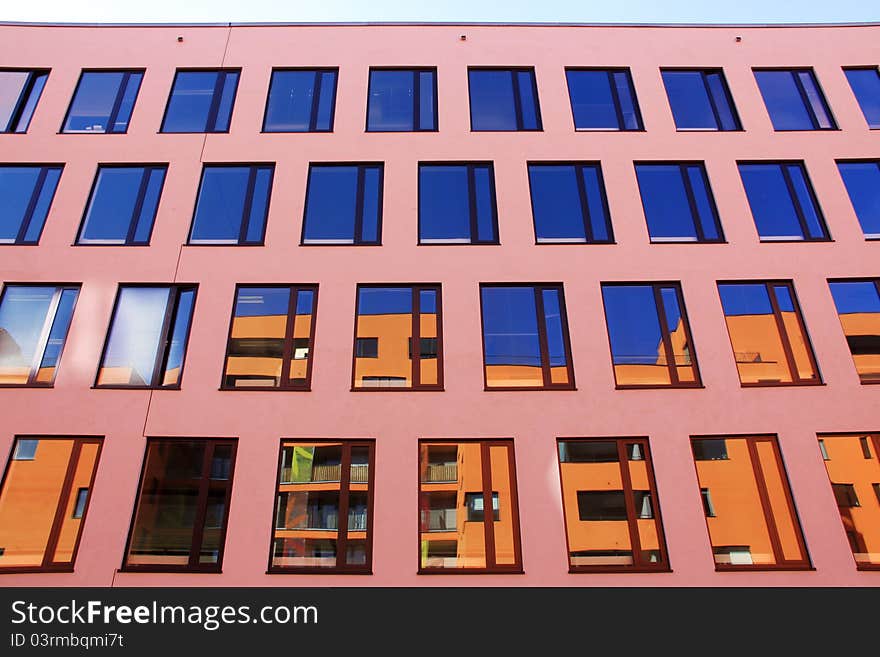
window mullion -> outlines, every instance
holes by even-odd
[[[412,292],[412,334],[411,341],[412,345],[411,354],[411,366],[412,384],[414,388],[420,386],[421,382],[420,371],[421,349],[420,322],[421,324],[420,297],[420,288],[413,285]]]
[[[169,287],[169,294],[166,305],[166,310],[158,342],[158,346],[154,368],[149,386],[153,388],[162,387],[160,377],[168,360],[170,349],[170,343],[169,339],[170,327],[176,314],[178,304],[180,289],[177,285]]]
[[[661,286],[652,286],[655,303],[655,310],[657,313],[661,331],[661,337],[667,361],[667,367],[672,385],[679,385],[679,380],[675,360],[674,352],[671,343],[669,326],[667,321],[664,304],[662,299]]]
[[[239,239],[239,244],[243,244],[247,242],[247,235],[249,228],[250,219],[253,202],[255,185],[258,167],[254,166],[250,166],[248,180],[245,193],[243,208],[240,226]]]
[[[353,244],[359,244],[363,242],[363,223],[365,184],[365,168],[362,166],[357,166],[356,201]]]
[[[482,477],[483,481],[482,487],[485,542],[486,552],[486,567],[492,569],[496,567],[496,556],[494,536],[494,511],[492,489],[490,446],[489,441],[481,441],[480,445]],[[500,513],[500,499],[499,501],[499,515]]]
[[[581,165],[575,165],[574,168],[578,193],[580,199],[582,220],[584,224],[585,234],[587,241],[591,243],[595,240],[592,226],[592,219],[589,207],[585,184],[583,178],[585,166]]]
[[[808,114],[812,123],[813,129],[820,129],[815,111],[798,73],[800,72],[795,70],[790,72],[800,96],[804,107]]]
[[[313,132],[317,130],[317,117],[320,100],[320,95],[323,73],[319,70],[314,73],[312,100],[310,112],[309,127],[309,131]]]
[[[108,133],[114,132],[114,127],[130,78],[130,72],[124,73],[116,94],[113,105],[108,117],[108,123],[106,131]]]
[[[626,452],[626,445],[624,440],[616,440],[618,454],[618,458],[624,494],[624,498],[627,517],[627,522],[633,556],[633,566],[640,567],[642,562],[640,537],[638,529],[631,474],[629,471],[628,460],[628,456]]]
[[[813,239],[808,227],[804,214],[800,199],[796,193],[789,170],[789,164],[782,163],[780,167],[789,195],[791,201],[796,213],[802,231],[803,239],[808,240]]]
[[[34,86],[37,75],[35,71],[30,71],[26,80],[23,85],[15,104],[13,111],[7,124],[1,132],[16,132],[19,122],[25,106]]]
[[[46,546],[41,567],[46,568],[55,563],[52,558],[60,537],[61,528],[64,521],[68,502],[80,455],[82,442],[75,438],[70,456],[58,503]]]
[[[793,381],[801,381],[795,362],[792,348],[776,297],[776,293],[773,284],[767,283],[766,288],[776,322],[789,370],[790,375]],[[794,298],[792,294],[792,301],[794,304]]]
[[[210,490],[210,470],[216,445],[216,441],[206,441],[206,448],[203,455],[202,474],[199,486],[199,492],[195,517],[193,525],[193,530],[188,567],[193,568],[198,568],[200,555],[204,534],[204,526],[206,521],[208,497]]]
[[[138,225],[139,218],[142,211],[149,182],[153,173],[156,169],[153,167],[144,167],[142,170],[142,176],[132,214],[130,220],[129,227],[124,244],[128,245],[133,243]]]
[[[206,132],[213,132],[216,126],[216,121],[222,96],[222,93],[225,86],[227,76],[225,71],[216,71],[217,77],[215,81],[212,98],[204,130]]]
[[[412,71],[413,79],[412,87],[413,89],[413,125],[412,130],[417,131],[421,130],[420,117],[420,71],[416,69]]]
[[[785,561],[780,538],[773,514],[762,466],[757,451],[756,443],[762,439],[748,438],[746,440],[754,476],[766,524],[776,563],[782,565]]]
[[[536,314],[543,384],[545,388],[552,386],[552,382],[548,341],[546,330],[546,315],[543,300],[543,292],[544,288],[540,286],[534,286]]]
[[[716,125],[716,130],[723,130],[723,129],[715,98],[709,85],[708,81],[708,77],[705,71],[701,71],[699,74],[705,90]]]
[[[32,359],[28,376],[27,385],[33,385],[39,373],[39,368],[45,354],[52,328],[60,301],[61,296],[64,288],[60,287],[56,287],[51,300],[37,341],[34,355]]]
[[[480,243],[477,215],[477,202],[474,165],[466,165],[469,209],[470,231],[470,243]]]
[[[609,69],[606,74],[618,123],[618,130],[625,130],[625,123],[623,113],[614,75],[615,71]]]
[[[512,88],[514,99],[514,107],[516,119],[517,130],[523,130],[522,103],[521,90],[520,92],[518,75],[519,71],[518,69],[511,69],[510,73],[512,81]]]
[[[288,387],[289,375],[291,364],[291,360],[293,353],[294,336],[296,312],[298,302],[299,288],[292,287],[288,289],[289,294],[287,320],[282,348],[282,363],[278,388],[284,388]]]
[[[680,173],[687,198],[695,231],[699,242],[706,242],[705,233],[703,229],[702,222],[696,202],[692,184],[688,172],[688,165],[682,164],[679,168]]]
[[[337,562],[336,567],[343,570],[347,568],[348,516],[350,488],[351,448],[351,443],[346,441],[342,444],[340,464],[340,481],[337,526]]]
[[[39,174],[34,189],[24,214],[22,225],[16,238],[16,243],[21,242],[25,239],[28,230],[33,219],[33,215],[42,192],[48,172],[48,168],[43,166]]]

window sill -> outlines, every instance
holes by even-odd
[[[577,391],[576,386],[556,387],[492,387],[484,386],[484,391],[491,392],[505,392],[528,391],[555,391],[553,392]]]
[[[708,244],[719,245],[728,244],[727,240],[700,240],[696,238],[691,239],[685,238],[649,238],[649,240],[652,245],[665,244]]]
[[[265,242],[253,243],[225,242],[216,242],[192,243],[188,242],[181,245],[184,247],[198,247],[202,248],[207,247],[261,247],[265,246]]]
[[[535,246],[552,245],[616,245],[616,241],[592,241],[576,239],[568,240],[563,239],[555,240],[546,239],[548,240],[535,239]]]
[[[805,382],[789,382],[785,383],[781,382],[747,383],[741,383],[741,387],[744,388],[780,387],[808,387],[825,386],[826,384],[821,381],[810,382],[809,380]]]
[[[93,390],[125,390],[148,391],[161,391],[165,390],[170,391],[178,391],[181,389],[181,385],[164,387],[144,386],[109,385],[94,385],[90,387]]]
[[[379,247],[383,245],[380,243],[366,243],[344,242],[328,242],[313,241],[309,242],[301,242],[298,246],[307,247]]]
[[[191,568],[187,567],[181,568],[174,568],[150,566],[125,566],[116,570],[119,573],[134,573],[157,574],[161,573],[176,574],[222,574],[222,569],[217,567],[207,568]]]
[[[221,386],[216,390],[224,392],[297,392],[311,392],[310,386],[306,387],[272,387],[268,386],[260,387],[256,386],[250,387],[239,387]]]
[[[782,237],[778,238],[768,237],[759,237],[759,242],[763,244],[782,243],[831,243],[835,241],[830,238],[813,239],[801,238],[794,238]]]
[[[74,573],[74,568],[72,564],[68,566],[66,565],[62,567],[33,567],[27,566],[17,567],[13,566],[0,568],[0,576],[7,574],[26,574],[49,573]]]
[[[365,392],[369,393],[380,392],[378,393],[387,392],[443,392],[446,390],[442,387],[437,387],[421,386],[419,387],[354,387],[350,388],[350,392]]]
[[[857,563],[857,570],[862,571],[880,571],[880,564],[861,564]]]
[[[461,568],[457,569],[449,568],[418,568],[417,575],[513,575],[520,575],[524,574],[523,568],[513,569],[498,569],[476,568]]]
[[[634,385],[627,385],[615,384],[615,390],[647,390],[674,389],[678,390],[697,389],[705,389],[704,384],[698,383],[700,384],[680,384],[676,385],[668,384],[656,384]]]
[[[569,574],[600,574],[604,573],[609,574],[632,573],[670,573],[674,571],[669,567],[656,568],[640,567],[610,566],[600,567],[602,566],[592,567],[587,566],[583,567],[569,567]]]
[[[270,575],[346,575],[369,576],[373,575],[372,570],[355,569],[347,570],[336,567],[330,568],[299,568],[291,567],[289,568],[279,567],[267,569],[265,574]]]
[[[4,383],[0,384],[0,389],[52,389],[54,386],[54,382],[50,384],[22,384]]]
[[[741,133],[746,131],[742,128],[726,130],[718,128],[684,128],[676,127],[676,132],[687,133]]]
[[[475,242],[453,241],[444,242],[438,241],[423,242],[419,241],[416,246],[425,246],[429,247],[436,246],[498,246],[502,245],[498,241],[492,242]]]
[[[809,564],[787,565],[729,565],[727,566],[716,564],[715,567],[716,572],[762,572],[785,571],[800,571],[815,572],[815,568]]]
[[[597,132],[616,133],[644,133],[646,132],[645,128],[632,129],[612,128],[606,128],[602,127],[598,128],[589,128],[575,127],[575,132],[580,132],[593,133]]]

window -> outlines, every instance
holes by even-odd
[[[716,206],[704,164],[700,162],[685,163],[636,163],[635,167],[644,211],[651,242],[723,242],[724,238]]]
[[[102,443],[100,438],[41,437],[16,438],[13,448],[13,457],[8,461],[0,494],[0,572],[73,571],[82,528],[87,515],[89,492],[93,485]],[[19,458],[23,445],[28,458]]]
[[[542,127],[534,69],[530,68],[502,69],[489,69],[471,68],[468,72],[470,103],[471,131],[540,131]]]
[[[381,243],[381,229],[383,182],[383,164],[363,164],[311,164],[309,169],[303,225],[302,244],[377,245]]]
[[[859,162],[847,161],[838,161],[837,166],[866,239],[880,239],[880,160]]]
[[[797,130],[833,130],[837,128],[812,69],[770,70],[755,70],[754,73],[774,129],[778,131]]]
[[[152,388],[179,388],[196,295],[196,286],[182,285],[164,286],[122,285],[119,290],[95,386],[101,387]]]
[[[565,439],[558,441],[559,461],[570,570],[574,572],[631,571],[669,571],[669,566],[659,509],[656,503],[656,489],[648,440],[644,438]]]
[[[188,244],[219,244],[258,245],[263,244],[274,172],[274,165],[204,165]]]
[[[718,288],[737,368],[742,386],[756,386],[790,384],[820,384],[821,379],[791,281],[771,282],[718,283]]]
[[[757,230],[762,241],[826,241],[830,239],[818,202],[802,162],[755,162],[738,164],[739,170]]]
[[[190,439],[148,438],[144,465],[122,569],[159,572],[182,571],[220,572],[222,563],[237,444],[236,439]]]
[[[693,70],[675,69],[662,70],[662,76],[677,130],[704,130],[731,131],[742,130],[722,69],[697,69]]]
[[[367,131],[437,131],[437,108],[436,69],[378,69],[372,68],[370,72],[368,96],[367,123]]]
[[[52,386],[66,341],[79,290],[79,285],[54,286],[6,284],[0,296],[0,385],[33,386]]]
[[[309,390],[316,312],[317,286],[304,286],[238,286],[235,301],[223,377],[222,387],[234,389],[292,389]]]
[[[269,571],[274,573],[292,572],[309,573],[367,573],[371,572],[374,441],[302,441],[284,439],[281,448]]]
[[[482,317],[485,385],[487,389],[574,389],[574,379],[562,285],[526,285],[482,284],[481,289],[481,305]]]
[[[498,244],[497,214],[493,168],[491,163],[450,164],[431,164],[419,163],[419,244],[463,243],[468,244]]]
[[[355,347],[352,389],[442,389],[441,314],[440,285],[427,285],[392,287],[360,285],[358,289],[355,335]]]
[[[870,280],[841,280],[829,281],[829,286],[848,345],[861,383],[880,383],[880,278]]]
[[[776,436],[724,436],[728,458],[704,460],[694,451],[696,469],[706,517],[708,531],[717,570],[794,569],[810,569],[810,564]],[[695,444],[704,439],[693,439]]]
[[[169,133],[228,132],[239,78],[239,70],[178,70],[175,76],[160,132]]]
[[[634,87],[629,69],[566,69],[566,76],[575,128],[577,130],[642,130],[643,126]]]
[[[880,433],[864,434],[823,434],[820,439],[830,457],[824,462],[842,521],[843,528],[859,570],[880,570],[880,482]]]
[[[3,201],[0,205],[0,244],[27,244],[34,245],[38,243],[51,205],[62,170],[62,166],[2,165],[0,169],[0,197]]]
[[[521,573],[522,567],[513,444],[513,440],[419,440],[419,478],[420,484],[419,507],[420,538],[419,573],[446,572]],[[490,507],[493,513],[484,513]]]
[[[861,109],[866,121],[871,129],[880,129],[880,70],[876,67],[868,67],[866,68],[845,68],[844,72]]]
[[[0,133],[22,133],[26,132],[48,77],[49,72],[45,70],[22,70],[0,69]]]
[[[263,125],[263,132],[328,132],[333,130],[338,69],[275,69],[272,73]]]
[[[105,71],[82,71],[62,128],[62,133],[126,133],[143,76],[143,71],[131,70]]]
[[[680,284],[601,284],[616,383],[618,387],[641,387],[670,386],[674,387],[701,386],[700,378],[681,291]]]
[[[77,239],[77,245],[149,245],[150,238],[167,169],[166,165],[134,166],[100,165],[87,204]]]
[[[529,180],[536,239],[537,243],[613,243],[614,239],[600,163],[533,163],[528,165]]]

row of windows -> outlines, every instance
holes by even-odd
[[[471,131],[541,131],[542,123],[534,68],[468,68]],[[438,131],[436,68],[370,69],[366,131]],[[311,69],[273,69],[263,121],[263,132],[332,132],[338,72],[336,68]],[[228,132],[241,69],[177,70],[160,129],[163,133]],[[643,122],[629,68],[567,68],[565,72],[575,130],[644,130]],[[126,133],[145,70],[83,70],[61,128],[62,133]],[[722,69],[660,69],[677,130],[731,131],[743,129]],[[838,128],[811,67],[788,69],[754,69],[755,78],[775,130],[825,130]],[[6,70],[0,70],[0,126],[3,132],[25,132],[50,72],[43,70]],[[880,72],[877,67],[844,67],[843,71],[870,128],[880,129]]]
[[[443,389],[441,287],[434,285],[358,285],[356,302],[352,389]],[[562,284],[480,284],[485,388],[489,389],[574,389],[575,381]],[[318,285],[239,285],[236,290],[221,384],[222,389],[310,389],[317,312]],[[681,285],[676,282],[602,283],[601,288],[616,387],[700,387],[701,379]],[[119,287],[95,383],[96,387],[179,388],[196,300],[197,285],[143,285]],[[718,290],[737,370],[742,386],[821,384],[820,373],[791,281],[718,282]],[[79,285],[6,284],[0,297],[0,386],[52,386],[57,371],[79,291]],[[880,383],[880,279],[829,280],[830,291],[861,383]]]
[[[370,573],[372,564],[376,449],[375,440],[282,440],[279,452],[268,573]],[[418,547],[419,572],[523,572],[513,439],[487,440],[419,440]],[[570,572],[659,572],[671,571],[648,438],[558,439],[558,460]],[[157,572],[221,572],[238,439],[149,438],[122,570]],[[811,565],[776,435],[691,437],[691,448],[713,556],[718,571],[810,569]],[[72,571],[91,496],[103,438],[17,437],[0,492],[0,572]],[[852,553],[859,570],[880,570],[880,434],[820,435],[819,444]]]
[[[434,163],[418,165],[418,244],[500,244],[494,171],[492,162]],[[302,245],[380,245],[384,184],[382,163],[313,163],[309,166],[301,240]],[[527,164],[535,235],[537,243],[614,243],[612,220],[599,162],[547,162]],[[187,244],[263,245],[275,170],[274,164],[204,164]],[[635,162],[635,172],[651,242],[725,242],[725,237],[704,162]],[[149,245],[167,171],[167,164],[141,165],[99,165],[75,241],[79,245]],[[738,168],[759,237],[763,241],[826,241],[832,239],[803,161],[739,161]],[[62,171],[61,165],[0,165],[0,244],[38,244]],[[837,165],[866,240],[880,238],[880,161],[840,160]]]

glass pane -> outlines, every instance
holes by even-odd
[[[436,130],[437,126],[435,114],[435,73],[424,71],[419,73],[419,129],[424,130]]]
[[[775,441],[763,439],[755,441],[755,449],[769,505],[770,511],[781,548],[781,561],[802,561],[806,559],[799,543],[799,528],[789,505],[788,492],[788,486],[778,452],[778,447]]]
[[[59,302],[40,365],[35,377],[37,383],[49,384],[53,382],[66,339],[78,293],[76,289],[64,289],[61,294]]]
[[[862,383],[880,381],[880,294],[875,281],[849,281],[847,282],[833,282],[829,284],[839,317],[858,374]]]
[[[210,109],[213,102],[218,73],[213,71],[178,71],[175,80],[162,128],[162,132],[205,132]]]
[[[97,385],[118,385],[147,386],[152,385],[162,328],[170,291],[168,287],[123,287],[120,292],[101,367],[99,371]]]
[[[467,167],[448,165],[419,165],[419,219],[420,243],[442,242],[471,242],[470,202]]]
[[[586,194],[590,221],[593,234],[593,240],[599,242],[612,240],[610,218],[608,214],[604,186],[599,165],[585,166],[581,168]]]
[[[843,162],[838,163],[838,167],[863,232],[866,238],[880,238],[880,162]]]
[[[169,333],[169,343],[167,347],[166,361],[161,386],[174,386],[179,385],[185,354],[187,339],[191,322],[195,297],[195,289],[179,291],[177,307]]]
[[[357,201],[358,168],[353,166],[312,166],[310,170],[306,206],[304,243],[333,243],[350,244],[355,242],[355,217]]]
[[[153,168],[149,173],[149,177],[141,211],[137,220],[137,224],[134,237],[134,242],[140,244],[147,244],[149,241],[157,211],[162,188],[164,183],[165,175],[165,167],[161,168]]]
[[[420,385],[435,385],[439,383],[438,332],[438,316],[437,292],[433,290],[421,290],[419,294],[420,314],[419,320],[420,324],[420,348],[419,359],[420,374],[419,379]]]
[[[636,172],[649,233],[652,241],[698,241],[695,223],[679,165],[637,165]]]
[[[686,170],[691,187],[704,240],[717,240],[721,239],[719,228],[717,224],[717,212],[706,172],[702,165],[687,165]]]
[[[493,242],[497,240],[496,233],[494,207],[494,197],[492,183],[492,171],[490,166],[473,166],[477,232],[476,240],[482,242]]]
[[[793,72],[789,71],[755,71],[755,76],[773,125],[775,130],[810,130],[815,129],[812,114],[805,105],[795,80]]]
[[[199,564],[215,564],[219,562],[220,552],[222,548],[223,528],[226,509],[226,489],[208,491],[206,514],[199,557]]]
[[[623,129],[620,125],[611,88],[609,72],[604,70],[569,70],[566,75],[574,120],[575,129],[597,129],[614,130]]]
[[[28,71],[0,71],[0,132],[5,132],[13,130],[15,126],[11,124],[12,117],[16,110],[20,105],[21,96],[25,86],[31,73]]]
[[[805,236],[791,195],[780,164],[740,164],[739,169],[758,232],[762,239],[777,239],[802,240]]]
[[[416,73],[411,70],[372,70],[370,74],[368,108],[368,130],[387,131],[411,131],[415,129],[414,120],[414,108],[417,101],[414,97],[415,91],[414,86]]]
[[[360,238],[363,243],[379,243],[379,225],[381,210],[380,199],[382,191],[381,186],[381,169],[377,167],[363,167],[363,210],[362,233]]]
[[[28,217],[28,209],[34,194],[42,168],[38,167],[0,166],[0,199],[4,199],[0,206],[0,243],[12,243],[16,241],[23,224]],[[49,199],[54,193],[54,186],[50,186]]]
[[[706,81],[709,87],[721,124],[720,130],[740,130],[739,122],[732,104],[728,88],[723,75],[721,72],[711,72],[706,75]]]
[[[845,71],[846,76],[867,122],[870,127],[874,129],[880,128],[880,71],[876,68],[869,69],[850,69]]]
[[[100,167],[91,199],[87,209],[80,237],[78,242],[84,244],[120,244],[126,242],[134,216],[135,207],[139,196],[145,172],[143,167]]]
[[[6,285],[0,305],[0,384],[27,384],[32,369],[38,364],[34,360],[42,356],[38,351],[46,324],[49,310],[56,291],[55,287],[39,287]]]
[[[109,131],[108,120],[118,97],[125,72],[84,72],[81,77],[68,113],[63,132],[95,132],[102,133]]]
[[[357,338],[375,338],[379,347],[374,357],[355,356],[354,386],[369,388],[412,387],[412,362],[410,356],[413,319],[413,288],[399,288],[360,288],[358,295]]]
[[[275,387],[280,385],[283,353],[291,293],[289,288],[272,288],[240,287],[237,295],[223,385],[238,387]]]
[[[544,313],[545,329],[547,337],[551,384],[566,384],[570,383],[568,371],[568,358],[564,333],[565,329],[562,312],[561,292],[557,289],[543,289],[542,294]]]
[[[797,74],[801,82],[808,102],[819,128],[824,129],[830,129],[835,127],[814,75],[811,71],[800,71]]]
[[[513,492],[512,474],[510,470],[509,452],[511,448],[506,446],[490,446],[489,451],[493,497],[497,499],[497,504],[493,501],[495,516],[493,523],[495,555],[495,564],[499,566],[508,566],[517,564],[517,539],[515,527],[517,519],[514,515],[516,510]]]
[[[208,125],[208,131],[223,132],[229,129],[234,100],[238,82],[238,72],[225,72],[221,74],[223,81],[223,86],[218,107],[217,115],[213,126]]]
[[[308,367],[310,356],[315,293],[310,290],[298,290],[297,296],[293,332],[293,341],[288,382],[293,385],[306,385],[308,381]]]
[[[264,124],[264,132],[309,132],[314,102],[315,78],[321,74],[311,70],[295,70],[293,71],[274,71],[272,77]],[[329,115],[326,115],[323,122],[325,127],[319,129],[328,129]],[[321,101],[325,100],[322,93]]]
[[[704,75],[702,71],[663,71],[662,76],[677,129],[695,129],[716,130],[720,129],[714,113],[704,80]]]
[[[669,366],[660,325],[653,286],[603,285],[602,289],[614,370],[617,385],[668,385],[672,383]]]
[[[630,130],[642,130],[641,119],[636,98],[629,70],[612,73],[623,119],[623,129]]]
[[[806,171],[802,165],[786,165],[798,204],[804,216],[810,239],[827,239],[827,232],[819,209],[813,197],[812,189],[806,175]]]
[[[73,476],[68,488],[68,497],[64,514],[59,529],[58,540],[51,561],[55,563],[67,563],[72,564],[75,550],[82,530],[86,499],[81,493],[88,494],[91,482],[97,463],[99,448],[99,444],[95,442],[82,443],[80,452]]]
[[[336,83],[337,73],[334,71],[325,71],[321,73],[320,92],[318,107],[318,114],[316,122],[316,130],[323,131],[330,131],[333,127],[333,114],[335,105]]]
[[[122,133],[126,132],[129,125],[129,121],[133,110],[135,101],[138,93],[143,74],[138,72],[134,72],[129,75],[128,81],[123,91],[119,108],[113,125],[110,130],[111,132]]]
[[[263,241],[269,204],[269,198],[273,175],[273,167],[257,167],[254,173],[254,185],[252,201],[248,216],[248,224],[245,239],[248,243],[259,243]]]
[[[487,387],[540,387],[544,383],[535,300],[535,290],[531,287],[484,287],[481,292],[486,383]]]
[[[471,118],[471,130],[476,131],[488,131],[499,130],[506,131],[517,130],[516,101],[514,97],[512,72],[508,70],[469,70],[469,83]]]
[[[522,130],[536,130],[540,129],[540,118],[538,114],[538,102],[535,89],[534,73],[531,71],[520,71],[516,73],[518,82],[522,121]]]
[[[697,380],[696,365],[693,360],[691,354],[692,349],[688,339],[688,330],[683,310],[679,303],[679,293],[677,288],[663,287],[660,290],[668,333],[669,341],[673,356],[673,364],[680,383],[695,383]]]
[[[774,286],[774,291],[780,311],[785,331],[790,344],[798,376],[802,380],[816,380],[817,376],[810,358],[811,352],[805,333],[801,326],[799,315],[794,305],[794,301],[787,286]]]
[[[529,165],[529,174],[531,195],[537,242],[583,242],[587,240],[575,166],[567,165]]]
[[[190,243],[238,243],[242,228],[242,223],[245,210],[244,203],[251,172],[251,167],[206,166],[203,172],[200,189],[194,216]]]
[[[24,237],[24,243],[30,243],[35,244],[39,240],[61,173],[61,167],[51,167],[46,169],[47,173]]]

